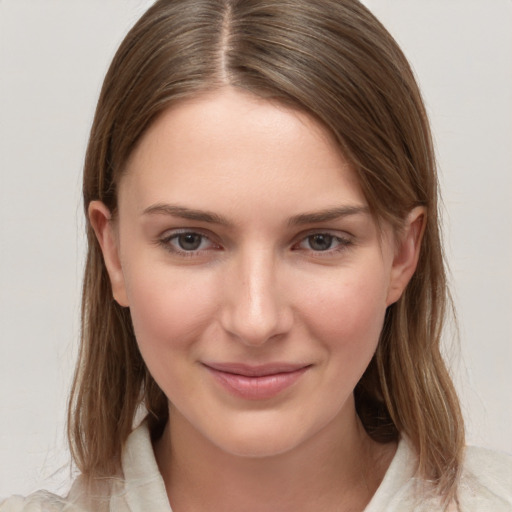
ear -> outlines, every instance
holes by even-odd
[[[405,221],[403,228],[398,234],[392,268],[390,282],[387,299],[387,305],[393,304],[400,298],[416,269],[419,257],[421,245],[426,223],[426,208],[419,206],[412,209]]]
[[[105,264],[110,280],[114,298],[119,305],[126,307],[129,305],[127,298],[125,283],[119,252],[118,238],[115,225],[112,220],[111,211],[100,201],[91,201],[88,208],[88,216],[101,248]]]

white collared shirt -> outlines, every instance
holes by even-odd
[[[69,494],[65,499],[43,491],[39,491],[25,498],[16,495],[0,503],[0,512],[121,512],[172,512],[163,480],[156,463],[148,427],[143,423],[129,435],[122,457],[123,477],[106,480],[102,489],[97,489],[93,493],[85,491],[83,481],[78,477]],[[458,494],[461,512],[512,512],[512,456],[479,448],[467,448],[463,471]],[[414,476],[416,465],[416,455],[407,439],[402,438],[392,461],[381,484],[364,512],[436,512],[442,510],[437,498],[417,491],[425,486]]]

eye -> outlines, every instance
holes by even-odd
[[[295,246],[296,248],[315,252],[333,252],[342,250],[352,243],[348,238],[339,237],[329,233],[315,233],[305,237]]]
[[[321,234],[312,235],[306,238],[306,240],[310,248],[315,251],[325,251],[331,249],[334,239],[332,235],[320,233]]]
[[[176,236],[175,241],[180,249],[187,251],[194,251],[198,249],[203,242],[203,236],[196,233],[185,233]]]
[[[175,232],[163,237],[159,242],[165,248],[171,252],[180,254],[193,255],[200,252],[219,248],[219,246],[214,243],[205,235],[201,233],[190,231],[183,231],[181,232]]]

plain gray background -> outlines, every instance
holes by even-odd
[[[39,487],[65,492],[69,477],[68,454],[65,444],[65,406],[79,334],[80,285],[84,251],[83,226],[80,193],[81,167],[90,126],[103,75],[122,37],[151,2],[147,0],[0,0],[0,497],[15,493],[25,494]],[[453,370],[462,400],[470,443],[512,452],[512,371],[512,94],[512,1],[504,0],[366,0],[367,4],[399,41],[417,73],[431,118],[439,159],[445,206],[446,246],[461,329],[461,355],[454,355]]]

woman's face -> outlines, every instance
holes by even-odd
[[[112,224],[102,203],[91,204],[90,215],[102,245],[117,302],[130,308],[139,348],[149,370],[172,404],[171,412],[202,437],[228,453],[257,456],[281,453],[293,449],[327,428],[355,418],[352,391],[375,352],[387,306],[398,298],[409,276],[404,270],[404,254],[386,226],[380,239],[354,172],[326,131],[307,115],[229,88],[176,105],[163,113],[147,131],[131,157],[119,187],[119,215]]]

